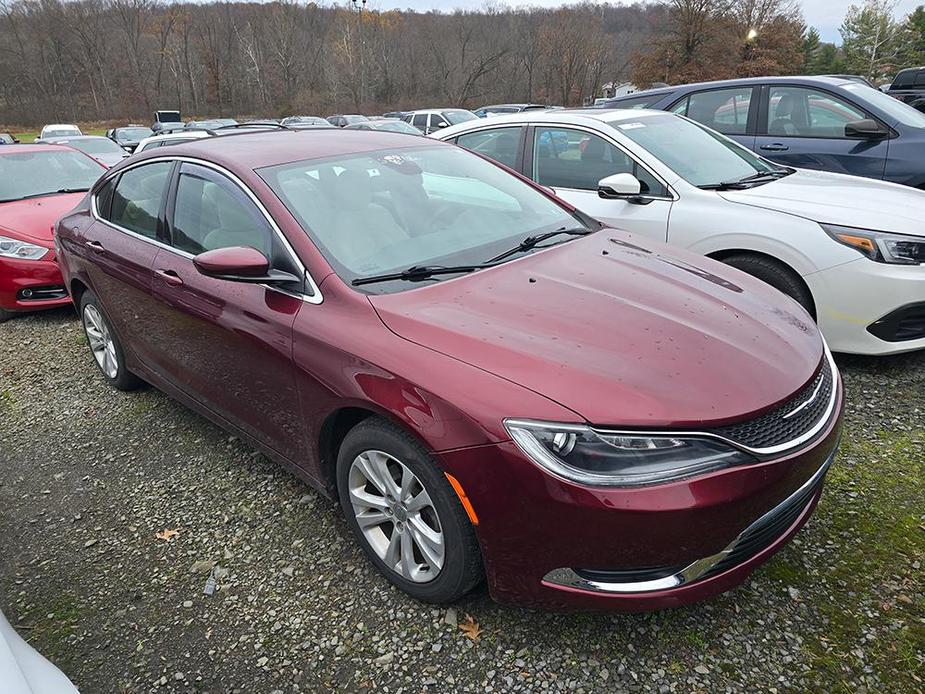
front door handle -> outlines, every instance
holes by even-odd
[[[776,152],[789,150],[789,146],[781,143],[773,143],[769,144],[766,144],[759,147],[761,150],[768,151],[772,151]]]
[[[96,241],[88,241],[84,244],[93,251],[96,252],[102,252],[105,250],[103,246],[100,242]]]
[[[183,285],[183,280],[172,270],[162,269],[158,269],[155,273],[159,278],[167,284],[173,286],[179,286]]]

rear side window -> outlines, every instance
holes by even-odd
[[[428,115],[426,114],[416,114],[413,118],[413,125],[422,129],[426,127]]]
[[[643,109],[648,107],[665,96],[663,93],[658,95],[647,95],[629,98],[625,98],[618,101],[606,103],[605,106],[609,108],[624,109]]]
[[[219,248],[239,246],[255,248],[269,258],[272,257],[272,232],[265,218],[244,192],[228,179],[208,168],[184,162],[181,167],[178,181],[171,233],[173,247],[194,255]]]
[[[521,127],[506,127],[464,134],[458,137],[456,143],[461,146],[491,158],[511,168],[516,168],[517,158],[521,134]]]
[[[111,205],[115,183],[118,177],[113,177],[106,182],[99,190],[96,195],[96,206],[98,214],[105,219],[110,219]]]
[[[925,87],[925,70],[922,70],[916,73],[914,85],[916,87]]]
[[[895,78],[891,86],[892,89],[903,89],[910,88],[916,83],[919,71],[915,70],[906,70],[898,73]]]
[[[172,166],[172,162],[157,162],[136,167],[124,172],[119,178],[112,197],[110,221],[117,225],[151,239],[157,239],[158,216]]]
[[[748,87],[698,92],[690,95],[674,106],[671,111],[688,117],[706,126],[728,135],[745,134],[753,89]]]

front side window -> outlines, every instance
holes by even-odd
[[[692,94],[684,99],[671,110],[725,134],[745,134],[753,88],[747,87],[699,92]]]
[[[208,168],[189,163],[182,163],[178,180],[171,230],[171,242],[174,247],[193,255],[219,248],[241,246],[255,248],[269,258],[271,254],[272,232],[264,216],[242,190],[226,178]]]
[[[622,150],[600,136],[583,131],[557,127],[538,127],[534,131],[533,179],[542,185],[580,190],[596,191],[600,180],[608,176],[619,173],[629,173],[640,180],[642,194],[666,196],[668,191],[656,178]]]
[[[826,92],[809,88],[797,87],[771,87],[769,93],[768,135],[825,138],[845,138],[845,124],[867,118],[866,114],[855,106]]]
[[[66,192],[88,191],[104,171],[100,165],[80,152],[48,149],[49,151],[38,152],[32,151],[21,152],[13,151],[0,153],[0,203],[32,197],[38,197]]]
[[[741,179],[747,176],[781,170],[776,165],[759,157],[746,148],[694,122],[668,114],[629,120],[615,121],[610,124],[625,137],[633,142],[694,186],[711,185]]]
[[[456,143],[461,146],[489,157],[511,168],[516,168],[517,158],[521,134],[521,127],[506,127],[479,131],[462,135],[457,138]]]
[[[157,162],[130,169],[121,174],[113,192],[109,221],[117,225],[151,239],[157,238],[159,212],[163,200],[172,166],[172,162]]]
[[[465,110],[459,109],[454,110],[448,110],[442,112],[443,119],[454,125],[479,118],[475,114]]]
[[[258,171],[300,224],[341,278],[348,282],[358,278],[404,270],[412,266],[450,266],[483,263],[531,235],[583,226],[583,220],[528,184],[491,163],[463,149],[450,146],[430,146],[417,149],[388,150],[338,158],[305,161],[269,167]],[[392,281],[362,286],[364,291],[385,293],[414,288],[415,283]]]
[[[925,128],[925,113],[921,112],[904,102],[867,85],[859,84],[851,84],[841,87],[863,103],[867,103],[885,113],[890,123],[898,122],[911,127]]]

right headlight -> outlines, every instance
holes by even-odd
[[[38,260],[45,256],[48,252],[47,248],[11,238],[0,236],[0,257],[5,257],[24,260]]]
[[[925,238],[907,235],[833,225],[821,224],[820,226],[835,240],[858,251],[863,255],[877,262],[892,264],[915,265],[925,263]]]
[[[503,423],[516,444],[534,462],[559,477],[591,486],[630,487],[663,483],[738,465],[757,462],[756,458],[719,440],[694,436],[660,435],[598,432],[586,426],[510,419]]]

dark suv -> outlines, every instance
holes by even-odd
[[[656,89],[607,101],[603,108],[648,108],[680,114],[722,133],[769,159],[788,166],[868,177],[925,189],[925,114],[878,90],[851,79],[836,77],[765,77],[700,83]]]
[[[919,67],[906,69],[899,71],[887,90],[888,94],[900,100],[921,111],[925,112],[925,67]]]

